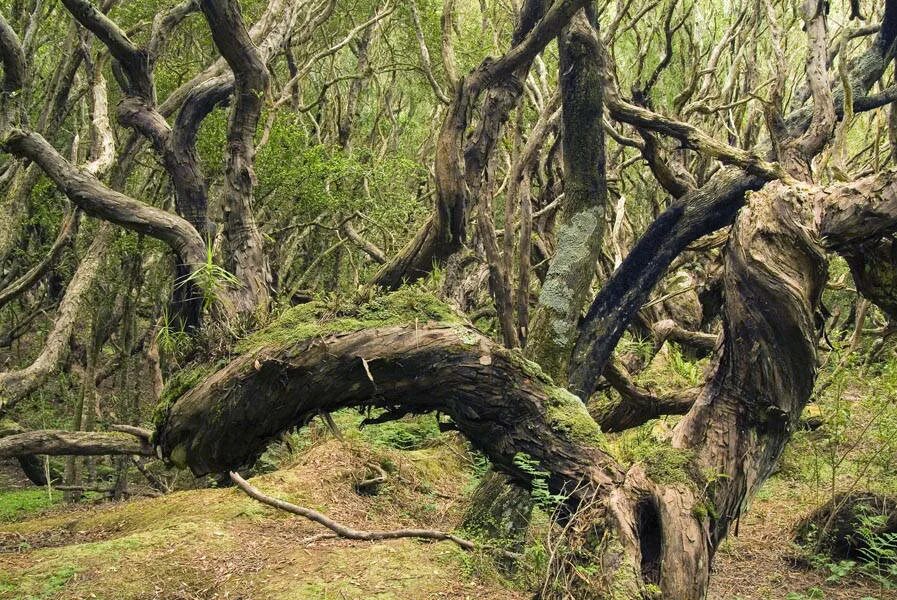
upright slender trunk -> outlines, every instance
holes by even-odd
[[[560,82],[562,98],[564,181],[565,199],[557,229],[557,250],[551,261],[531,324],[526,346],[526,355],[538,363],[561,385],[567,380],[567,368],[578,333],[578,323],[583,309],[588,301],[605,230],[605,215],[607,202],[601,64],[596,30],[583,10],[576,14],[559,38],[560,58]]]

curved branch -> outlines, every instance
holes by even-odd
[[[48,334],[41,352],[31,364],[22,369],[0,373],[0,408],[9,408],[41,386],[58,367],[68,350],[69,341],[82,307],[85,303],[97,277],[107,248],[111,242],[111,227],[107,226],[101,228],[66,288],[65,294],[60,304],[51,330]]]
[[[74,166],[66,160],[39,134],[18,129],[14,129],[8,133],[3,141],[3,149],[21,158],[26,158],[38,164],[59,189],[88,214],[160,240],[166,243],[190,264],[201,264],[205,259],[205,244],[198,232],[185,220],[168,212],[151,206],[108,188],[94,176]]]
[[[224,201],[225,222],[224,237],[227,248],[227,268],[242,284],[234,299],[237,313],[249,315],[268,310],[270,275],[264,250],[263,240],[252,212],[253,191],[256,181],[253,167],[255,151],[254,138],[264,98],[268,88],[269,74],[263,56],[252,40],[244,24],[239,3],[235,0],[201,0],[201,8],[211,29],[213,41],[233,72],[235,84],[235,101],[229,121],[227,137],[228,147]]]
[[[180,466],[189,466],[196,475],[237,468],[256,457],[282,430],[309,422],[316,415],[346,407],[380,407],[398,414],[437,411],[452,417],[456,426],[490,457],[497,466],[522,483],[531,479],[514,460],[518,453],[526,453],[549,473],[552,490],[573,489],[584,479],[594,488],[610,485],[622,476],[614,461],[601,447],[601,433],[579,399],[554,386],[530,363],[463,325],[410,324],[266,345],[241,356],[175,401],[157,425],[155,440],[163,457]]]
[[[379,540],[413,538],[437,541],[451,541],[463,549],[470,551],[480,548],[477,544],[447,532],[422,529],[402,529],[386,531],[367,531],[354,529],[341,524],[331,519],[318,511],[295,505],[266,495],[243,479],[240,475],[234,472],[229,472],[230,478],[239,488],[252,498],[268,506],[303,517],[321,525],[334,532],[336,536],[347,539],[371,541]],[[519,557],[512,553],[504,552],[511,557]]]
[[[154,64],[172,32],[185,18],[199,10],[199,0],[184,0],[184,1],[165,12],[157,14],[153,21],[153,26],[149,41],[146,46],[146,51],[150,65]]]
[[[580,323],[580,337],[575,348],[571,371],[571,388],[584,397],[591,394],[622,333],[674,259],[691,243],[700,237],[731,224],[744,202],[746,192],[759,189],[766,183],[766,179],[735,168],[723,168],[702,187],[684,195],[653,222],[595,298],[586,316]],[[882,75],[894,54],[894,46],[897,39],[897,0],[887,0],[881,31],[875,41],[861,58],[851,66],[851,86],[857,96],[865,95]],[[811,109],[800,109],[784,119],[791,132],[802,132],[810,125]],[[835,93],[836,109],[843,111],[843,93]],[[859,98],[853,103],[857,112],[861,102]],[[873,102],[868,108],[876,108]]]
[[[738,166],[750,174],[771,180],[788,177],[780,165],[763,159],[760,155],[730,145],[714,138],[693,125],[660,114],[625,101],[620,94],[613,76],[611,59],[602,42],[599,46],[603,61],[603,82],[607,109],[613,119],[644,129],[678,139],[683,148],[697,151],[717,159],[726,164]]]
[[[374,261],[381,264],[387,263],[387,258],[385,254],[381,249],[371,242],[363,238],[354,228],[348,219],[341,226],[341,231],[357,246]]]
[[[473,74],[467,85],[475,93],[510,75],[518,69],[527,65],[553,40],[558,36],[576,12],[588,5],[588,0],[556,0],[536,24],[522,31],[518,28],[513,41],[513,47],[505,54],[497,60],[487,60]],[[527,20],[528,14],[520,16],[522,22]]]
[[[155,91],[147,52],[135,45],[118,25],[86,0],[62,0],[63,4],[77,21],[96,36],[109,50],[112,55],[124,70],[127,80],[123,86],[129,94],[143,98],[151,104],[155,99]]]
[[[692,388],[675,392],[665,396],[659,396],[650,391],[635,384],[622,365],[612,361],[605,369],[604,377],[620,395],[620,401],[610,400],[599,405],[592,412],[603,431],[612,432],[624,431],[665,415],[684,415],[690,410],[701,390],[700,388]]]

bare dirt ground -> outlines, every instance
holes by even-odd
[[[805,495],[786,481],[772,480],[764,492],[758,495],[748,512],[741,520],[736,537],[733,530],[716,557],[711,581],[710,600],[779,600],[789,598],[796,600],[858,600],[867,598],[881,600],[897,599],[897,590],[882,589],[874,580],[853,575],[836,582],[826,582],[826,573],[808,565],[792,542],[792,532],[795,525],[812,507]]]

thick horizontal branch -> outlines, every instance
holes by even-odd
[[[822,205],[820,221],[820,229],[826,248],[837,251],[849,251],[863,243],[876,240],[883,236],[894,232],[894,225],[897,220],[897,171],[890,170],[848,183],[832,187],[819,192],[817,201]]]
[[[652,327],[652,331],[655,337],[655,347],[658,348],[667,340],[675,342],[705,352],[712,352],[716,347],[719,340],[719,336],[715,334],[698,331],[691,331],[679,326],[673,319],[668,319],[655,323]]]
[[[36,430],[0,438],[0,458],[5,458],[32,455],[81,456],[122,455],[132,455],[153,456],[153,447],[146,441],[125,433],[80,432],[57,430]]]

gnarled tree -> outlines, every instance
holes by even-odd
[[[407,41],[441,126],[420,145],[432,175],[418,175],[418,199],[434,197],[431,213],[411,224],[403,241],[353,203],[264,230],[284,247],[272,248],[261,232],[290,202],[260,202],[257,157],[285,118],[291,135],[305,122],[321,142],[328,138],[342,158],[368,142],[362,165],[395,151],[401,137],[403,97],[387,88],[371,118],[363,109],[365,82],[400,71],[401,60],[381,64],[391,48],[388,24],[399,12],[379,4],[317,48],[303,48],[336,8],[334,2],[271,2],[253,26],[246,25],[238,0],[189,0],[157,17],[145,45],[90,2],[64,1],[83,41],[89,31],[111,58],[120,93],[119,124],[134,131],[107,178],[112,138],[98,135],[84,168],[65,158],[40,128],[29,128],[29,48],[6,18],[0,18],[0,55],[4,69],[2,147],[11,158],[13,189],[26,190],[36,168],[85,214],[107,222],[93,246],[105,245],[112,224],[162,242],[177,259],[174,300],[184,305],[178,319],[209,345],[206,363],[189,385],[172,384],[158,410],[151,445],[144,434],[19,431],[0,440],[0,457],[44,454],[151,454],[197,475],[223,473],[251,463],[284,431],[307,424],[314,416],[348,407],[384,408],[383,421],[410,413],[441,412],[513,483],[526,489],[534,474],[519,459],[537,461],[553,494],[563,495],[569,557],[553,566],[576,598],[704,598],[716,551],[752,496],[773,472],[814,390],[821,331],[816,322],[832,253],[847,257],[859,292],[893,316],[894,234],[897,230],[897,173],[872,152],[874,168],[853,169],[844,159],[846,132],[857,116],[897,101],[895,88],[874,90],[895,54],[897,2],[885,1],[872,41],[861,41],[865,51],[847,61],[856,46],[832,41],[828,2],[802,1],[799,36],[807,58],[798,76],[789,75],[776,9],[769,1],[732,15],[712,47],[691,50],[683,84],[662,96],[657,89],[675,61],[676,37],[693,33],[694,8],[667,1],[655,14],[660,27],[632,57],[615,47],[659,3],[640,9],[625,1],[612,10],[581,0],[524,0],[502,53],[458,77],[453,38],[457,8],[452,1],[442,4],[442,70],[432,60],[421,9],[411,5]],[[614,351],[625,331],[638,328],[663,332],[713,353],[712,369],[703,385],[662,397],[634,383]],[[691,331],[675,321],[648,322],[649,311],[689,289],[648,301],[661,282],[695,254],[712,250],[721,267],[721,331]],[[37,389],[60,362],[99,259],[92,248],[68,284],[45,348],[32,366],[0,374],[0,397],[10,405]],[[198,10],[219,57],[159,102],[153,70],[176,28]],[[677,467],[673,476],[613,456],[605,432],[629,429],[665,414],[683,415],[661,449]],[[458,281],[476,282],[457,295],[476,299],[478,283],[489,282],[483,314],[494,312],[497,335],[490,336],[444,302],[403,286],[451,260]],[[627,169],[644,161],[647,183],[634,189],[663,195],[625,257],[607,259],[606,249],[625,246]],[[174,211],[135,199],[126,182],[145,138],[174,194]],[[214,317],[250,316],[264,324],[272,299],[302,304],[241,340],[202,326],[200,292],[218,302]],[[218,180],[199,165],[200,128],[229,102]],[[770,81],[736,80],[763,30],[776,59]],[[351,307],[302,295],[313,274],[336,290],[348,271],[361,299]],[[90,77],[94,129],[108,130],[100,74]],[[226,285],[182,294],[215,270],[216,259],[230,272]],[[591,411],[586,407],[602,380],[619,393]],[[376,204],[368,172],[348,193]],[[344,74],[328,60],[347,46],[356,51]],[[217,184],[222,227],[218,241],[209,206]],[[558,40],[557,87],[548,76],[549,44]],[[783,103],[789,78],[800,84],[787,114]],[[317,65],[329,62],[311,93],[303,89]],[[725,244],[693,242],[728,227]],[[38,273],[15,285],[16,295],[41,279]],[[358,132],[366,114],[373,123],[366,143]],[[493,203],[501,201],[504,224],[496,230]],[[279,166],[301,159],[284,152],[272,161]],[[346,101],[328,92],[346,84]],[[844,63],[835,77],[832,63],[839,52]],[[385,120],[399,132],[380,136]],[[760,110],[750,106],[768,85]],[[389,250],[368,239],[375,230]]]

